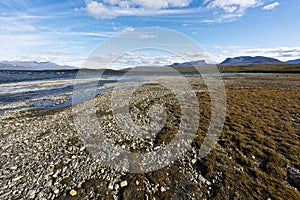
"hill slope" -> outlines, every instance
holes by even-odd
[[[245,65],[262,64],[282,64],[284,63],[276,59],[267,57],[259,56],[254,57],[248,56],[240,56],[242,57],[228,58],[221,63],[219,64],[222,65]]]
[[[287,63],[292,64],[300,64],[300,59],[294,59],[296,60],[291,60],[287,61]]]

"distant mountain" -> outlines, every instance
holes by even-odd
[[[45,62],[27,61],[3,61],[1,62],[0,63],[0,70],[35,70],[39,71],[44,70],[69,70],[78,69],[75,67],[65,65],[64,66],[58,65],[54,63],[50,62]]]
[[[204,61],[206,60],[200,60],[196,61],[192,61],[183,63],[173,63],[172,65],[168,65],[168,67],[177,68],[188,68],[201,66],[205,66],[209,65]]]
[[[295,59],[297,60],[291,60],[287,61],[287,63],[292,64],[300,64],[300,59]]]
[[[260,64],[282,64],[285,62],[282,62],[274,58],[272,58],[260,56],[253,57],[249,56],[240,56],[242,57],[228,58],[219,65],[243,65]]]

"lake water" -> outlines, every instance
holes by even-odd
[[[111,74],[107,73],[102,75],[98,72],[94,71],[89,71],[81,73],[80,80],[78,80],[78,72],[70,70],[71,71],[14,71],[0,70],[0,113],[10,110],[16,110],[31,107],[43,110],[53,109],[71,105],[71,97],[75,81],[76,79],[76,84],[87,84],[97,81],[97,85],[96,94],[109,90],[114,89],[114,87],[102,88],[110,83],[114,83],[124,79],[128,82],[144,79],[147,77],[166,75],[165,73],[140,73],[137,75],[128,75],[125,79],[122,73],[116,74],[117,73]],[[185,73],[184,76],[193,76],[198,74],[192,73]],[[175,73],[167,75],[179,75]],[[64,97],[64,101],[63,99],[55,97]],[[25,102],[27,103],[20,103]]]

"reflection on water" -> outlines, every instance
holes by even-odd
[[[81,84],[88,88],[91,83],[93,86],[96,80],[97,84],[96,94],[109,90],[118,89],[113,87],[103,88],[102,86],[112,83],[119,82],[133,82],[145,80],[150,77],[169,75],[167,76],[174,76],[178,75],[191,76],[199,75],[199,73],[185,73],[181,74],[177,73],[173,73],[149,72],[130,73],[116,72],[102,73],[98,71],[89,70],[80,72],[81,76],[78,81],[77,76],[78,70],[54,71],[16,71],[0,70],[0,113],[10,110],[16,110],[26,108],[36,108],[46,110],[63,107],[71,105],[71,97],[76,78],[76,84]]]

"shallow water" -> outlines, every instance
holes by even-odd
[[[36,108],[43,109],[56,108],[71,105],[70,100],[70,96],[73,90],[77,74],[77,71],[64,71],[60,72],[50,71],[33,72],[21,71],[0,71],[0,113],[10,110],[16,110],[26,108]],[[90,73],[83,77],[80,81],[76,80],[76,84],[86,84],[97,81],[97,86],[100,87],[109,83],[113,83],[117,81],[117,77],[105,75],[100,78]],[[21,102],[27,102],[27,105],[21,104]],[[64,101],[58,98],[61,95]]]
[[[81,85],[88,88],[97,81],[97,89],[95,90],[95,94],[99,94],[108,90],[118,89],[113,87],[104,88],[102,87],[108,84],[118,82],[129,82],[134,83],[146,80],[150,77],[167,75],[170,76],[176,76],[180,73],[173,73],[169,74],[163,73],[145,73],[145,72],[137,74],[132,73],[122,74],[110,74],[100,75],[103,73],[93,71],[80,73],[80,77],[78,77],[78,71],[16,71],[0,70],[0,113],[11,110],[17,110],[25,108],[37,108],[41,110],[46,110],[59,108],[72,105],[72,95],[74,84]],[[184,76],[196,76],[200,73],[184,73]],[[222,76],[234,75],[231,73],[229,74],[225,73]],[[26,101],[26,104],[21,103]]]

